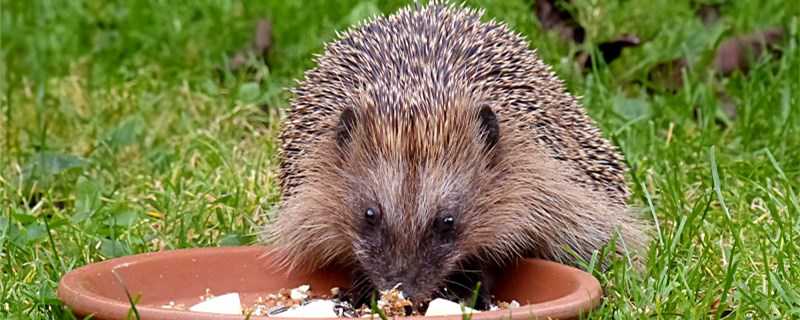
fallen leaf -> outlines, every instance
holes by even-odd
[[[245,102],[253,102],[260,98],[261,94],[261,89],[259,83],[255,82],[249,82],[241,85],[238,90],[237,98]]]
[[[47,228],[44,224],[36,222],[28,225],[24,227],[25,235],[25,239],[26,243],[34,243],[43,240],[47,235]]]
[[[648,76],[649,80],[653,85],[671,92],[677,91],[679,89],[683,86],[683,72],[688,69],[688,63],[686,58],[678,58],[659,63],[650,69]]]
[[[69,170],[83,168],[88,162],[86,159],[76,156],[68,154],[63,154],[52,152],[40,152],[31,159],[22,169],[22,176],[25,183],[33,183],[33,180],[40,179],[48,179]]]
[[[734,98],[730,97],[723,89],[719,89],[714,93],[717,100],[718,112],[717,114],[705,116],[713,116],[716,124],[721,127],[728,127],[737,118],[737,104]],[[696,121],[702,121],[701,116],[702,112],[700,106],[696,105],[693,108],[693,114]]]
[[[719,20],[720,16],[720,4],[713,4],[705,3],[699,5],[696,11],[696,16],[701,19],[704,25],[709,26],[713,24]]]
[[[650,116],[652,111],[650,104],[646,99],[636,97],[634,98],[630,98],[622,95],[618,95],[613,98],[613,103],[612,107],[615,112],[627,120],[632,120],[640,118],[645,118]]]
[[[241,245],[246,242],[246,241],[242,235],[236,233],[232,233],[224,236],[219,240],[219,245],[222,246],[236,246]]]
[[[713,64],[716,71],[724,76],[728,76],[738,70],[744,73],[748,72],[751,64],[761,58],[768,49],[776,49],[776,45],[783,39],[784,31],[782,27],[772,27],[764,30],[730,38],[722,42],[717,49]]]
[[[729,120],[734,120],[737,116],[737,106],[733,98],[728,95],[723,91],[719,91],[717,94],[717,98],[723,113]]]
[[[246,65],[247,59],[246,54],[243,52],[238,52],[230,59],[229,63],[229,67],[231,71],[235,71],[240,69],[245,63]]]
[[[606,63],[609,63],[614,60],[620,56],[623,49],[629,47],[634,47],[639,45],[640,41],[638,37],[634,35],[624,35],[611,41],[602,43],[598,45],[598,49],[602,52],[603,58]]]
[[[6,248],[6,241],[11,238],[11,236],[18,232],[18,228],[12,223],[10,223],[9,219],[0,215],[0,230],[4,230],[0,234],[0,247]],[[5,257],[5,253],[0,253],[0,257]]]
[[[77,182],[75,196],[75,212],[70,218],[71,222],[76,224],[84,221],[90,218],[96,211],[100,207],[102,190],[101,186],[95,181],[84,177],[80,177]]]
[[[345,25],[354,25],[372,17],[374,17],[381,14],[381,11],[377,4],[372,1],[362,1],[351,9],[348,15],[344,17],[343,21],[340,22]]]
[[[35,155],[23,166],[19,181],[23,189],[22,192],[27,195],[26,204],[32,208],[41,201],[43,196],[42,191],[55,186],[62,186],[77,178],[77,174],[85,169],[89,164],[88,160],[78,156],[47,151],[43,151]],[[52,203],[59,208],[64,208],[64,201],[56,201]],[[69,179],[63,180],[59,178],[69,175]]]
[[[108,258],[114,258],[123,256],[130,255],[132,252],[129,246],[125,243],[118,240],[102,238],[100,243],[99,250],[102,255]]]
[[[254,32],[253,37],[249,46],[239,51],[230,59],[228,64],[231,71],[239,71],[245,66],[250,55],[254,55],[262,59],[266,63],[268,64],[267,58],[272,45],[272,24],[270,20],[266,19],[261,19],[257,21]]]
[[[128,209],[116,209],[118,210],[106,219],[105,224],[109,226],[116,226],[129,227],[136,223],[139,220],[140,216],[138,212]]]
[[[254,49],[258,52],[263,55],[267,54],[272,45],[272,25],[270,21],[266,19],[262,19],[257,22],[255,33],[254,43]]]
[[[144,120],[139,117],[133,117],[124,121],[118,126],[112,130],[104,140],[107,145],[114,150],[118,150],[123,147],[134,143],[138,141],[146,126]]]
[[[16,223],[12,223],[8,218],[4,217],[0,217],[0,227],[2,227],[4,231],[0,237],[0,244],[6,241],[13,243],[19,246],[23,246],[26,245],[27,239],[27,231],[18,227]]]
[[[634,35],[624,34],[612,40],[601,43],[596,47],[602,56],[602,60],[607,64],[609,64],[620,56],[623,49],[630,47],[636,47],[641,43],[640,39]],[[583,70],[590,69],[593,63],[593,57],[588,51],[579,51],[576,55],[576,61]]]
[[[723,310],[720,311],[719,308],[721,306],[721,302],[720,298],[716,298],[712,303],[710,306],[708,314],[710,315],[714,315],[718,313],[719,319],[722,319],[727,317],[733,314],[735,312],[732,310],[727,308]],[[735,291],[732,288],[731,292]]]
[[[573,41],[577,43],[583,43],[585,36],[585,31],[569,12],[560,8],[556,4],[557,0],[537,0],[535,3],[535,9],[536,15],[544,29],[555,31],[559,34],[562,39]],[[569,0],[564,1],[569,3]]]

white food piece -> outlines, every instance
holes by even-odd
[[[242,315],[242,312],[240,298],[238,293],[229,293],[227,294],[210,298],[189,308],[190,311],[224,314]]]
[[[296,288],[295,288],[290,291],[290,298],[293,300],[303,300],[307,298],[308,297],[307,292],[309,291],[310,287],[309,285],[302,285]]]
[[[335,304],[332,300],[317,300],[307,304],[275,315],[277,317],[285,317],[308,318],[334,318],[338,317],[334,310]]]
[[[431,316],[454,315],[458,315],[462,314],[462,309],[461,305],[455,302],[445,299],[437,298],[430,302],[427,310],[425,314],[426,317]],[[480,311],[475,310],[465,306],[464,309],[465,313],[479,313]]]
[[[518,303],[516,300],[512,300],[509,304],[509,308],[516,308],[520,307],[519,301]]]

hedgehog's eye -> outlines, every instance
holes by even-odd
[[[455,222],[455,218],[451,216],[447,216],[443,218],[442,219],[442,223],[446,226],[452,227],[453,226]]]
[[[451,215],[446,215],[439,218],[439,219],[435,225],[436,231],[440,233],[444,233],[449,232],[453,230],[455,225],[455,218]]]
[[[364,213],[365,219],[371,224],[375,225],[380,217],[380,210],[376,208],[367,208]]]

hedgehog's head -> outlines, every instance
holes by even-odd
[[[325,140],[319,141],[301,163],[304,181],[285,202],[276,225],[280,242],[292,250],[288,259],[295,266],[317,267],[330,262],[350,263],[366,280],[361,282],[370,289],[387,290],[400,283],[402,292],[414,301],[423,303],[434,297],[449,293],[468,298],[481,270],[474,269],[476,265],[485,266],[487,260],[500,260],[518,252],[516,241],[524,238],[518,211],[523,209],[513,189],[516,184],[505,177],[516,174],[513,164],[505,159],[510,150],[524,148],[518,145],[506,145],[511,141],[504,137],[504,125],[491,104],[453,99],[436,107],[396,107],[375,103],[365,103],[342,110],[334,119]],[[460,277],[457,285],[452,283],[453,277]],[[460,278],[471,273],[476,277]]]
[[[479,196],[497,174],[492,171],[500,156],[500,123],[496,114],[489,105],[453,102],[454,105],[429,108],[414,108],[392,109],[388,106],[368,105],[345,109],[340,115],[335,129],[336,153],[340,161],[336,167],[345,191],[339,194],[346,210],[340,214],[352,222],[351,241],[352,253],[369,281],[376,289],[385,290],[399,284],[405,295],[418,302],[430,299],[446,286],[447,278],[468,268],[467,260],[473,256],[476,246],[467,235],[476,228],[486,227],[486,219]]]

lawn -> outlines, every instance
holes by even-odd
[[[312,58],[337,32],[375,13],[395,11],[407,1],[146,1],[0,0],[2,75],[0,109],[0,319],[71,319],[54,292],[60,277],[72,268],[118,256],[168,249],[254,243],[261,225],[268,223],[279,198],[276,182],[276,141],[280,119],[290,99],[286,90],[313,64]],[[610,139],[620,146],[631,169],[628,175],[634,194],[631,200],[656,227],[644,270],[634,273],[626,259],[616,259],[611,270],[602,274],[587,264],[604,286],[606,298],[591,317],[628,319],[673,318],[779,319],[800,318],[800,50],[800,9],[790,1],[778,0],[722,2],[719,21],[706,25],[697,15],[696,5],[687,1],[573,1],[577,19],[587,32],[581,45],[543,30],[530,1],[515,0],[467,2],[527,36],[542,58],[553,66]],[[766,55],[752,63],[748,71],[722,76],[711,72],[715,48],[726,38],[780,25],[786,30],[778,54]],[[249,42],[257,19],[271,19],[273,42],[266,61],[251,59],[252,72],[223,72],[227,58]],[[626,33],[637,34],[641,45],[624,49],[620,57],[607,64],[599,60],[584,72],[575,67],[575,53]],[[691,64],[682,83],[673,90],[650,77],[651,71],[663,62],[684,56]]]

